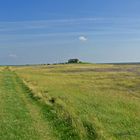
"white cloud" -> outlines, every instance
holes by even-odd
[[[85,36],[81,36],[80,35],[79,40],[84,42],[88,40],[87,39]]]

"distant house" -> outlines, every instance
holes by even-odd
[[[80,62],[79,59],[70,59],[69,58],[68,63],[79,63]]]

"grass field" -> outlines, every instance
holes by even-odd
[[[91,64],[68,64],[66,65],[52,65],[20,67],[0,67],[0,140],[50,140],[97,140],[140,140],[140,65],[135,65]]]

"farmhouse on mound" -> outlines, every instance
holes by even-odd
[[[80,62],[79,59],[70,59],[69,58],[68,63],[79,63]]]

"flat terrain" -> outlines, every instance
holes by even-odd
[[[106,140],[139,140],[140,136],[140,64],[131,65],[95,64],[76,64],[68,65],[52,65],[20,67],[0,67],[0,140],[67,140],[95,140],[93,139],[101,140],[105,139]]]

